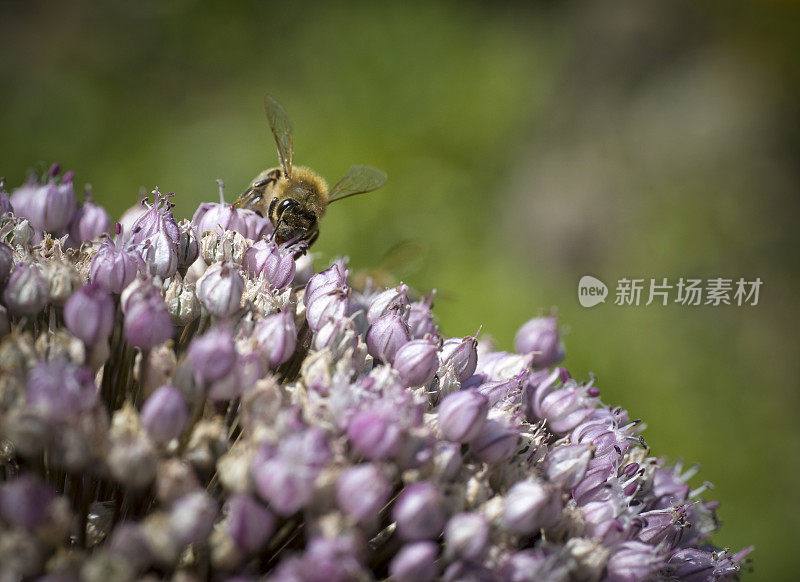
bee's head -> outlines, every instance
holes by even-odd
[[[274,213],[270,213],[275,227],[275,240],[280,244],[294,239],[306,241],[310,243],[315,239],[318,231],[318,219],[313,210],[304,207],[294,199],[288,198],[276,203]]]

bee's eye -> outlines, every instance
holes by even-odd
[[[297,202],[291,199],[285,199],[278,204],[277,211],[277,215],[280,217],[289,207],[297,204]]]

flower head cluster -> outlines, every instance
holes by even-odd
[[[578,382],[561,366],[564,350],[555,317],[534,318],[519,329],[515,353],[499,351],[476,335],[452,338],[441,335],[432,315],[432,297],[418,298],[404,285],[388,289],[354,289],[344,260],[314,274],[297,259],[303,249],[278,245],[268,237],[270,224],[256,214],[223,203],[201,205],[191,222],[174,220],[170,198],[154,191],[154,200],[128,215],[109,237],[107,215],[89,199],[80,207],[74,199],[70,173],[59,180],[54,169],[42,183],[28,182],[0,202],[0,577],[123,581],[146,577],[338,582],[391,578],[396,581],[735,580],[746,555],[708,547],[716,506],[687,484],[692,474],[651,455],[641,435],[643,425],[620,408],[605,406],[593,381]]]

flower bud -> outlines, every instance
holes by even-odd
[[[196,287],[198,299],[208,312],[217,317],[224,318],[234,314],[240,310],[242,296],[244,289],[244,281],[236,268],[232,265],[225,263],[216,263],[210,267],[198,281]]]
[[[160,503],[165,504],[169,504],[181,497],[199,489],[200,485],[196,475],[192,467],[185,461],[173,457],[165,460],[161,460],[158,465],[156,479],[156,496]],[[169,442],[170,438],[163,442]]]
[[[60,184],[52,178],[47,184],[36,187],[24,186],[16,190],[12,196],[11,201],[18,215],[28,218],[34,229],[54,233],[62,233],[70,223],[77,209],[77,204],[75,200],[71,175],[66,174]]]
[[[250,212],[225,203],[222,193],[222,186],[220,186],[220,203],[204,203],[199,206],[193,215],[192,222],[201,238],[207,232],[212,231],[221,234],[225,231],[234,231],[246,236],[253,233],[249,232],[249,222],[244,218],[246,214]]]
[[[347,431],[348,436],[355,450],[364,457],[371,460],[380,460],[388,458],[398,452],[401,443],[402,433],[397,424],[382,414],[375,412],[359,412],[350,419]]]
[[[136,490],[141,490],[148,486],[156,476],[157,462],[157,456],[150,440],[142,430],[139,416],[132,405],[128,403],[114,413],[109,432],[109,445],[106,457],[106,463],[113,478],[126,486]]]
[[[483,557],[489,541],[489,523],[483,515],[476,513],[461,513],[454,516],[449,520],[445,529],[444,536],[447,555],[451,557],[471,561],[478,561]]]
[[[314,336],[312,345],[314,349],[320,351],[327,348],[334,357],[341,357],[349,350],[355,350],[359,342],[359,336],[351,319],[330,319],[318,330]]]
[[[187,352],[187,357],[194,371],[195,379],[198,383],[209,383],[222,379],[229,374],[236,362],[237,356],[231,331],[223,327],[218,327],[209,331],[192,341]]]
[[[275,517],[260,503],[247,494],[238,494],[231,497],[226,504],[227,515],[226,522],[228,534],[234,542],[238,549],[248,554],[255,553],[263,547],[274,531],[276,523]]]
[[[561,508],[560,491],[546,484],[531,480],[519,482],[512,486],[505,498],[502,517],[503,526],[510,532],[523,535],[532,534],[542,528],[550,527],[557,522],[561,514]]]
[[[434,293],[431,293],[428,297],[423,300],[410,303],[408,321],[411,337],[415,339],[421,339],[427,336],[432,336],[436,335],[436,327],[433,320],[431,309]]]
[[[294,319],[293,309],[285,309],[284,311],[266,316],[263,320],[258,323],[255,331],[260,351],[266,359],[270,368],[275,368],[288,360],[294,352],[297,344],[297,331]]]
[[[462,390],[448,395],[444,398],[438,408],[438,422],[440,430],[446,439],[456,442],[470,442],[478,436],[485,423],[489,408],[489,401],[485,396],[474,390]]]
[[[340,260],[327,269],[311,277],[306,286],[304,294],[304,302],[307,306],[315,300],[319,296],[324,295],[338,289],[342,290],[348,287],[346,282],[349,271],[345,269],[344,262]]]
[[[339,477],[336,487],[337,503],[343,512],[356,521],[363,522],[369,522],[375,520],[388,501],[392,489],[391,484],[382,470],[372,464],[361,464],[344,470]]]
[[[71,333],[80,339],[86,344],[92,346],[107,339],[113,329],[115,321],[115,306],[111,297],[98,283],[89,283],[70,297],[67,301],[64,308],[64,319],[67,327]]]
[[[438,354],[438,346],[436,342],[430,339],[422,340],[410,340],[398,349],[394,359],[393,366],[407,387],[418,386],[424,386],[434,378],[439,365]]]
[[[651,575],[663,568],[665,555],[662,548],[636,541],[627,541],[618,545],[608,561],[606,568],[606,580],[612,582],[643,581],[649,579]],[[713,576],[704,580],[717,578]]]
[[[110,292],[119,293],[133,281],[137,273],[141,259],[134,251],[130,251],[119,248],[107,240],[100,248],[92,260],[90,267],[90,280],[97,283]]]
[[[200,249],[196,230],[193,224],[189,221],[184,219],[178,223],[179,235],[177,248],[178,262],[178,268],[183,269],[188,268],[198,258]]]
[[[14,249],[23,249],[27,250],[34,237],[35,233],[28,220],[12,214],[0,215],[0,242],[7,244]]]
[[[243,266],[254,279],[262,275],[269,284],[270,288],[279,291],[286,289],[291,283],[295,274],[295,263],[292,251],[289,251],[285,245],[277,245],[274,241],[262,239],[253,244],[244,254]]]
[[[49,284],[42,275],[39,267],[35,264],[19,263],[14,266],[3,294],[4,301],[10,312],[16,315],[33,315],[41,311],[49,301]]]
[[[87,195],[87,199],[81,207],[76,213],[72,220],[70,227],[70,237],[77,243],[81,243],[93,240],[97,238],[102,234],[111,232],[111,220],[108,214],[103,207],[98,205]]]
[[[74,266],[66,261],[58,259],[54,259],[45,263],[42,274],[49,283],[49,293],[50,303],[54,305],[62,306],[66,301],[82,284],[82,277]]]
[[[237,265],[241,265],[246,251],[248,247],[248,243],[244,236],[238,232],[228,230],[221,232],[214,231],[206,232],[202,237],[200,243],[200,254],[207,265],[222,262],[228,262]]]
[[[392,363],[398,350],[404,345],[410,341],[408,327],[400,313],[393,311],[377,319],[369,328],[366,335],[366,342],[369,354],[376,358],[388,363]]]
[[[0,488],[0,515],[9,523],[29,530],[33,530],[48,520],[48,507],[55,497],[54,493],[48,486],[29,475],[23,475],[4,483]]]
[[[146,199],[141,202],[148,209],[137,218],[127,233],[126,241],[134,246],[154,237],[161,231],[176,247],[179,241],[179,230],[171,210],[174,205],[168,200],[173,194],[162,195],[156,187],[153,192],[154,201],[151,206]]]
[[[218,510],[217,506],[213,498],[203,490],[183,496],[174,503],[169,516],[169,530],[180,547],[192,544],[202,545],[207,539],[211,532]]]
[[[516,450],[519,437],[519,431],[508,423],[498,419],[487,419],[479,432],[470,443],[470,450],[483,461],[490,464],[499,464],[509,459]]]
[[[125,338],[130,344],[143,349],[149,349],[168,340],[172,337],[174,330],[167,307],[157,288],[155,294],[142,297],[130,297],[125,308],[124,325]]]
[[[4,243],[0,242],[0,289],[2,289],[6,283],[12,270],[14,264],[13,259],[13,251],[11,247]]]
[[[3,188],[3,184],[0,180],[0,215],[8,213],[14,213],[14,210],[8,195]]]
[[[153,441],[162,444],[166,444],[173,439],[179,437],[183,432],[188,421],[188,409],[179,390],[170,385],[164,385],[154,391],[142,406],[141,421],[144,428]]]
[[[473,375],[477,366],[477,341],[475,337],[468,336],[461,339],[453,338],[446,340],[441,348],[440,357],[442,365],[452,365],[460,382],[464,382],[468,378]]]
[[[313,300],[310,298],[304,298],[306,309],[306,318],[312,331],[318,331],[331,319],[336,320],[345,318],[348,314],[350,297],[350,292],[349,288],[337,288],[327,293],[318,293],[312,296]]]
[[[515,340],[515,350],[521,354],[533,353],[533,365],[539,368],[551,367],[564,359],[564,348],[558,332],[556,317],[542,317],[532,319],[524,324],[518,331]]]
[[[244,223],[244,228],[242,234],[248,239],[255,241],[268,237],[272,234],[273,228],[270,220],[249,209],[239,209],[240,215]]]
[[[389,564],[389,572],[393,581],[398,582],[430,582],[436,578],[437,570],[436,562],[438,547],[436,543],[428,541],[420,541],[407,544],[400,548]]]
[[[390,288],[377,295],[370,305],[367,311],[367,319],[370,324],[374,323],[378,319],[391,311],[403,311],[408,304],[408,298],[407,296],[408,288],[405,284],[401,284],[395,288]]]
[[[146,240],[143,244],[143,257],[148,266],[148,270],[153,275],[165,279],[174,275],[178,267],[178,249],[177,244],[172,241],[167,233],[161,228],[156,234]]]
[[[260,496],[270,503],[270,508],[280,515],[285,516],[291,515],[305,506],[313,496],[316,473],[303,466],[282,458],[274,458],[258,464],[253,470],[257,490]]]
[[[393,509],[392,515],[397,524],[397,530],[402,539],[412,541],[435,539],[441,534],[445,524],[446,517],[443,498],[434,484],[426,481],[421,481],[407,486],[401,493]]]
[[[592,456],[592,446],[587,444],[577,444],[575,445],[564,445],[553,448],[548,453],[544,465],[544,471],[549,481],[557,484],[567,491],[574,488],[583,480],[590,460]]]

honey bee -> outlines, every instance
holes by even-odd
[[[269,125],[276,142],[280,166],[262,171],[254,178],[249,187],[234,204],[239,207],[248,208],[268,217],[273,225],[274,238],[278,243],[293,242],[304,242],[308,248],[315,242],[319,234],[319,222],[330,203],[353,195],[374,191],[386,182],[386,174],[382,171],[366,165],[353,166],[330,190],[325,180],[309,168],[293,166],[293,141],[291,125],[285,110],[274,98],[268,95],[265,99],[265,109]]]

